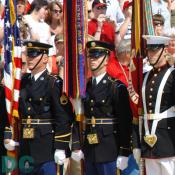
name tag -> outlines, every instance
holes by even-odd
[[[35,131],[34,128],[23,128],[23,138],[26,139],[33,139],[35,135],[34,132]]]
[[[87,139],[89,144],[98,144],[99,143],[99,139],[97,133],[92,133],[87,135]]]

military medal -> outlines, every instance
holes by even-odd
[[[144,136],[144,141],[151,147],[153,147],[157,141],[157,136],[155,135],[148,135]]]

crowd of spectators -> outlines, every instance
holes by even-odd
[[[17,0],[17,12],[20,24],[20,32],[21,40],[31,39],[51,44],[54,47],[50,49],[50,55],[58,55],[53,60],[53,56],[50,59],[48,68],[50,72],[54,72],[56,75],[59,71],[59,64],[63,64],[64,61],[60,61],[60,54],[63,59],[64,46],[59,47],[59,51],[57,46],[55,45],[62,45],[58,43],[63,43],[64,34],[63,33],[64,29],[63,28],[64,24],[63,15],[63,1],[59,0],[33,0],[31,4],[30,10],[26,13],[27,0]],[[96,7],[97,0],[87,0],[88,16],[88,35],[90,40],[101,40],[106,42],[110,42],[114,44],[116,48],[115,56],[118,57],[118,48],[120,44],[123,40],[131,40],[131,33],[132,25],[131,27],[132,19],[132,0],[105,0],[99,1],[107,5]],[[163,35],[166,30],[174,27],[175,23],[175,1],[169,0],[151,0],[152,11],[153,17],[153,23],[156,35]],[[4,1],[0,1],[0,12],[1,16],[0,25],[0,40],[3,44],[3,19]],[[57,44],[54,42],[59,40],[58,38],[62,38]],[[61,47],[62,51],[60,51]]]

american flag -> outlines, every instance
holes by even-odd
[[[9,121],[12,126],[13,117],[18,117],[18,102],[20,89],[21,71],[22,64],[21,57],[21,50],[19,33],[18,24],[16,13],[16,4],[15,0],[6,0],[5,2],[5,6],[4,27],[4,58],[5,62],[4,71],[4,79],[6,98],[6,105],[8,116]]]

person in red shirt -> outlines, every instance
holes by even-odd
[[[88,24],[88,34],[94,36],[96,40],[99,40],[107,42],[113,44],[115,44],[115,23],[109,20],[106,15],[107,5],[105,0],[99,1],[101,0],[94,0],[94,2],[92,4],[92,9],[94,16],[94,18],[89,21]]]
[[[129,39],[125,39],[121,41],[117,49],[117,60],[118,60],[122,70],[122,74],[125,75],[121,77],[123,78],[122,80],[124,84],[128,87],[129,71],[130,60],[131,46],[131,40]]]

